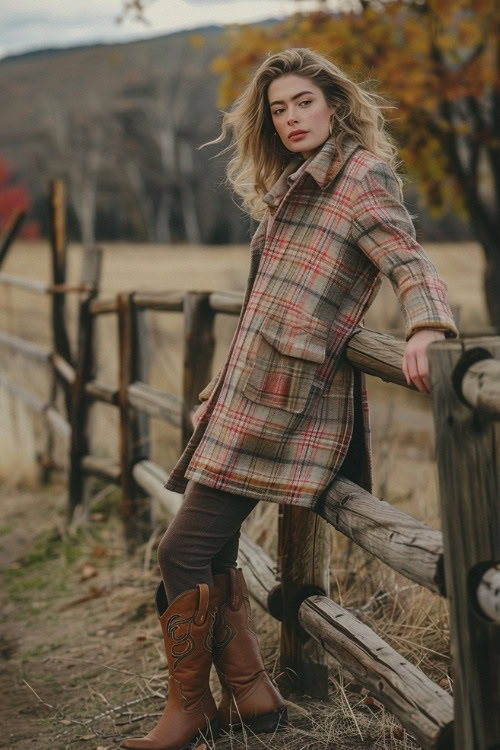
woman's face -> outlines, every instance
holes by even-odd
[[[292,152],[301,152],[306,159],[326,141],[330,134],[329,128],[330,118],[335,108],[328,105],[322,90],[311,79],[296,75],[286,75],[273,80],[268,88],[268,101],[272,118],[275,128],[285,147]]]

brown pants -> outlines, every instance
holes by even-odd
[[[200,583],[213,584],[213,575],[222,572],[229,567],[236,567],[241,524],[254,508],[259,501],[218,489],[212,488],[190,480],[187,485],[182,504],[161,540],[157,551],[158,561],[169,603],[178,595]]]

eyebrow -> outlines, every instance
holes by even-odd
[[[313,92],[309,91],[302,91],[291,97],[292,101],[296,99],[305,94],[313,94]],[[270,107],[275,105],[277,104],[281,104],[286,103],[282,100],[277,100],[269,104]]]

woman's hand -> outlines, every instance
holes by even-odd
[[[445,338],[444,331],[428,329],[419,329],[410,338],[407,343],[403,358],[403,363],[402,368],[408,385],[414,384],[421,393],[430,393],[430,382],[428,374],[428,360],[426,349],[430,342]]]
[[[207,407],[208,399],[202,402],[192,414],[191,418],[194,429],[203,415]]]

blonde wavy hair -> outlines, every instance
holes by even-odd
[[[232,155],[226,167],[226,181],[242,200],[242,209],[255,219],[261,219],[267,207],[262,198],[281,173],[294,154],[285,147],[275,130],[267,97],[268,87],[273,80],[286,75],[298,75],[312,80],[322,91],[328,104],[335,107],[332,136],[337,150],[342,154],[342,145],[346,136],[352,136],[365,148],[392,167],[401,186],[403,181],[398,173],[400,162],[397,156],[398,148],[393,138],[386,130],[386,122],[381,109],[391,107],[382,96],[368,90],[367,85],[354,82],[339,67],[326,57],[308,48],[291,48],[267,56],[255,72],[244,91],[234,102],[229,112],[223,112],[220,137],[204,144],[198,148],[223,141],[230,129],[232,136],[230,144],[217,155],[230,151]]]

